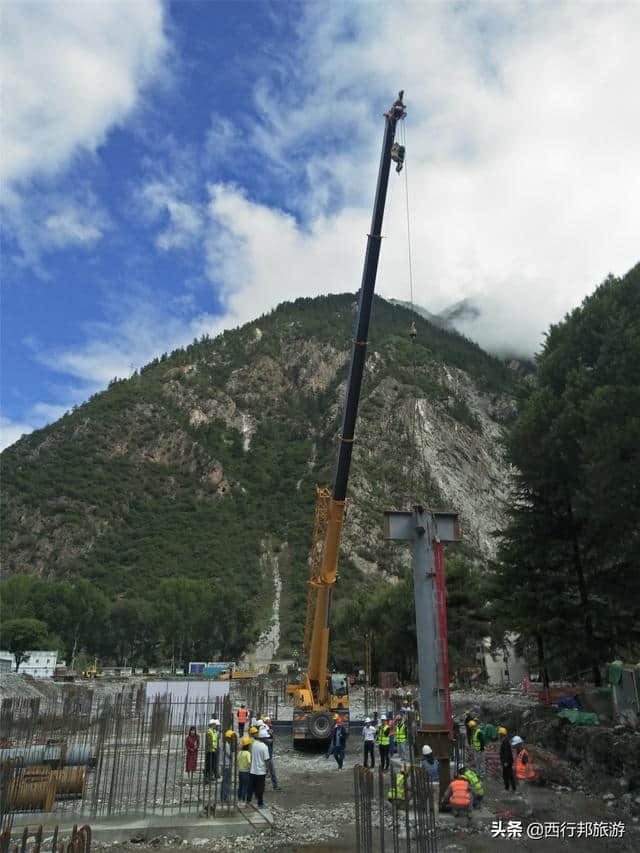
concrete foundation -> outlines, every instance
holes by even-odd
[[[51,813],[25,813],[16,815],[13,823],[12,835],[16,844],[21,837],[24,827],[28,826],[34,831],[42,823],[44,840],[52,836],[55,826],[59,827],[58,836],[61,841],[70,839],[74,823],[79,827],[86,823],[91,826],[93,840],[104,842],[125,842],[134,839],[138,841],[149,841],[160,836],[177,836],[184,839],[207,838],[248,835],[269,828],[274,822],[269,808],[256,809],[245,805],[238,813],[214,818],[201,818],[193,816],[140,816],[130,815],[94,822],[89,818],[79,816],[69,819],[66,815],[64,824]]]

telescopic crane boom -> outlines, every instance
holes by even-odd
[[[357,414],[366,354],[368,331],[382,237],[382,226],[391,162],[395,161],[400,172],[404,159],[404,148],[394,142],[396,124],[406,115],[402,91],[385,116],[385,128],[370,232],[368,236],[361,287],[359,294],[359,305],[345,402],[341,437],[332,492],[319,488],[314,535],[319,537],[313,544],[308,617],[314,619],[305,639],[309,656],[307,672],[302,675],[300,684],[291,687],[295,703],[293,732],[295,741],[303,739],[322,740],[330,736],[333,712],[338,710],[343,717],[348,715],[349,702],[347,680],[344,675],[329,674],[328,664],[330,609],[332,594],[336,582],[339,551]],[[315,610],[310,609],[315,601]]]

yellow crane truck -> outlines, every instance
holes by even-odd
[[[306,742],[326,742],[331,735],[334,714],[339,714],[348,728],[349,718],[348,680],[346,675],[328,672],[329,632],[331,601],[337,577],[339,549],[346,502],[346,494],[366,351],[369,324],[382,237],[381,231],[391,162],[396,161],[396,171],[400,173],[404,160],[404,147],[394,142],[396,124],[406,115],[402,91],[385,116],[385,128],[371,228],[368,236],[351,361],[343,417],[342,431],[332,493],[327,488],[318,488],[313,537],[304,642],[303,649],[308,656],[307,670],[301,674],[299,683],[289,685],[288,690],[294,701],[293,724],[294,747]]]

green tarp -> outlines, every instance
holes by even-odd
[[[568,720],[571,723],[577,725],[599,725],[599,718],[597,714],[588,712],[566,709],[558,713],[558,717]]]
[[[622,674],[623,668],[623,664],[620,662],[614,662],[609,664],[608,669],[608,680],[609,684],[616,685],[620,682]]]

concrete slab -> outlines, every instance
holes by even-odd
[[[261,831],[274,824],[271,809],[243,807],[237,813],[214,818],[201,818],[195,815],[173,816],[157,816],[153,815],[139,816],[130,815],[116,818],[94,820],[80,816],[71,821],[65,816],[64,822],[50,813],[28,813],[16,815],[13,823],[12,834],[17,840],[21,836],[25,826],[29,826],[33,832],[42,824],[45,839],[52,836],[55,826],[59,827],[59,839],[70,839],[74,823],[79,827],[87,823],[91,826],[93,840],[104,842],[138,840],[147,841],[160,836],[177,836],[184,839],[209,838],[246,835]]]

